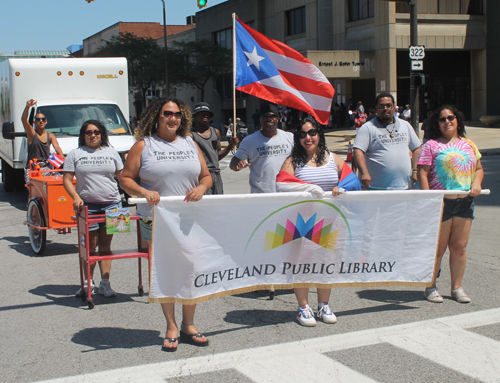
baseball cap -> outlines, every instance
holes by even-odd
[[[200,112],[208,112],[210,115],[210,117],[213,117],[214,113],[210,110],[210,107],[208,103],[204,102],[199,102],[201,103],[197,103],[194,108],[193,115],[194,115]]]

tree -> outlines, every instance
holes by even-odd
[[[164,48],[160,47],[152,38],[143,38],[127,32],[122,32],[118,36],[114,36],[108,41],[104,41],[104,45],[98,51],[98,56],[127,57],[129,84],[131,89],[131,93],[135,90],[142,95],[141,105],[145,108],[147,92],[151,87],[155,88],[164,83],[164,75],[165,71],[164,62]]]
[[[169,79],[170,83],[179,85],[184,84],[191,85],[199,89],[201,93],[201,101],[204,101],[204,89],[207,82],[214,77],[230,73],[232,69],[232,59],[231,52],[227,49],[215,44],[209,40],[195,40],[197,41],[177,42],[173,42],[173,48],[168,49],[168,57]]]

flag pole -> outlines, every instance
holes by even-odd
[[[233,29],[233,33],[232,35],[233,39],[232,43],[233,49],[233,133],[232,137],[236,137],[236,36],[235,21],[236,15],[234,12],[232,15]]]

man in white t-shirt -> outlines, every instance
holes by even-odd
[[[279,116],[277,108],[274,104],[263,104],[260,110],[260,122],[261,130],[245,138],[241,143],[236,153],[230,163],[230,168],[234,171],[239,171],[247,167],[250,167],[249,181],[251,189],[251,193],[272,193],[276,192],[276,176],[280,170],[283,163],[287,157],[291,155],[291,151],[293,146],[293,134],[278,129]]]
[[[412,180],[416,182],[416,166],[421,143],[413,129],[409,123],[393,116],[395,108],[393,96],[389,93],[382,93],[377,96],[375,103],[377,117],[365,123],[358,131],[354,143],[354,159],[361,174],[361,184],[365,189],[402,190],[412,188]]]

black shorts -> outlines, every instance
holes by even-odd
[[[459,217],[469,219],[474,219],[474,213],[475,207],[474,202],[474,198],[468,195],[467,197],[455,199],[450,199],[444,198],[444,206],[443,210],[442,223],[455,217]]]

